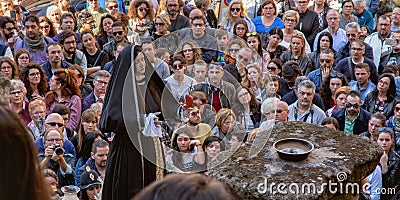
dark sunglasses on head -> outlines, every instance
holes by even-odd
[[[115,36],[124,34],[123,33],[123,31],[119,31],[117,32],[113,32],[114,37]]]
[[[347,108],[355,107],[353,108],[357,109],[359,108],[359,104],[356,103],[356,104],[347,103],[346,105],[346,109]]]
[[[234,11],[239,12],[242,10],[239,8],[231,8],[231,10],[230,8],[231,12],[236,12]]]
[[[332,78],[343,78],[343,74],[339,73],[331,73],[330,76]]]
[[[393,131],[393,129],[388,127],[382,127],[377,129],[379,130],[377,131],[382,132],[388,132]]]

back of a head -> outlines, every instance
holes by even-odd
[[[16,114],[7,107],[0,106],[0,137],[2,138],[0,141],[0,151],[4,153],[0,162],[0,170],[3,172],[0,176],[0,199],[17,199],[15,200],[30,199],[36,200],[45,199],[49,199],[49,194],[46,188],[42,174],[39,169],[39,165],[35,149],[32,140],[27,139],[31,137],[26,127],[17,114]]]
[[[203,199],[212,200],[218,200],[222,199],[227,200],[234,199],[230,193],[223,184],[215,180],[205,176],[198,174],[173,174],[175,175],[170,175],[159,181],[153,183],[142,190],[138,195],[133,198],[133,200],[190,200],[205,200]]]

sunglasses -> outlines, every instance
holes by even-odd
[[[191,116],[196,116],[201,113],[198,111],[196,112],[191,112]]]
[[[248,37],[253,36],[257,36],[257,32],[252,32],[250,33],[246,33],[247,38]]]
[[[10,32],[14,30],[16,30],[16,28],[5,28],[6,30]]]
[[[141,12],[146,12],[150,9],[146,8],[139,8],[137,9]]]
[[[242,10],[239,8],[231,8],[231,10],[230,8],[231,12],[236,12],[234,11],[239,12]]]
[[[355,107],[353,108],[358,109],[360,107],[359,104],[356,103],[356,104],[347,103],[346,105],[346,109],[347,108]]]
[[[320,59],[318,60],[322,63],[330,63],[331,61],[331,59]]]
[[[266,68],[270,71],[274,71],[278,69],[274,67],[273,67],[268,67]]]
[[[378,132],[388,132],[393,131],[393,129],[388,127],[380,127],[382,128],[378,128]]]
[[[400,107],[394,107],[395,110],[398,111],[400,110]]]
[[[113,32],[114,37],[115,36],[124,34],[123,33],[123,31],[119,31],[117,32]]]
[[[331,73],[330,76],[332,78],[343,78],[343,74],[339,73]]]
[[[50,25],[46,25],[44,26],[40,26],[40,29],[46,29],[50,28]]]
[[[172,65],[172,68],[176,70],[179,70],[184,68],[184,65],[182,64],[178,64],[176,65]]]
[[[115,6],[107,6],[107,8],[111,10],[111,9],[115,9],[118,8],[118,5],[113,5]]]
[[[271,110],[270,112],[266,113],[267,115],[275,113],[279,113],[279,114],[285,111],[281,109],[276,109],[278,110]]]
[[[166,24],[164,23],[155,23],[156,26],[164,26]]]
[[[63,123],[52,122],[48,122],[45,124],[47,124],[54,127],[56,126],[61,127],[65,126],[64,125]]]

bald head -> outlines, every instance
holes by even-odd
[[[199,9],[195,8],[197,9],[193,9],[190,13],[189,15],[189,19],[191,19],[195,17],[204,17],[204,13]]]
[[[45,122],[46,129],[52,128],[56,128],[62,133],[64,130],[64,122],[63,118],[60,114],[56,113],[52,113],[48,115]]]
[[[283,101],[280,101],[276,103],[275,121],[276,123],[279,122],[284,122],[288,121],[288,117],[289,113],[288,105],[287,103]]]

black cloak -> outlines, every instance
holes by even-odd
[[[145,136],[141,132],[143,127],[145,114],[157,112],[161,111],[161,96],[165,86],[162,80],[157,74],[146,59],[146,76],[147,90],[143,91],[143,86],[139,86],[133,78],[133,72],[131,69],[132,57],[136,58],[142,47],[136,46],[128,46],[119,54],[116,67],[113,71],[107,90],[100,123],[100,130],[107,133],[112,132],[116,134],[112,142],[107,162],[105,179],[103,187],[103,195],[102,199],[113,200],[121,200],[130,199],[149,183],[162,178],[163,174],[164,162],[162,146],[159,139]]]

